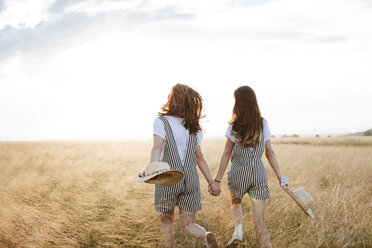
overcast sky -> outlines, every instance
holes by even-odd
[[[153,121],[160,107],[165,101],[172,86],[177,83],[187,84],[198,90],[204,99],[206,117],[202,122],[206,137],[223,137],[230,117],[234,101],[233,92],[240,85],[250,85],[256,92],[262,114],[268,121],[272,134],[331,134],[361,131],[372,128],[372,0],[219,0],[210,1],[190,0],[21,0],[0,0],[0,140],[42,140],[151,138]]]

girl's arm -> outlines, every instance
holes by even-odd
[[[200,170],[204,176],[208,184],[212,183],[213,181],[213,179],[211,175],[207,161],[205,159],[203,154],[201,150],[201,146],[199,145],[196,150],[195,152],[197,159],[197,163]]]
[[[233,148],[235,144],[228,138],[225,144],[225,148],[223,153],[221,157],[219,169],[215,179],[218,181],[221,181],[227,167]]]
[[[159,136],[154,134],[153,137],[153,145],[151,151],[150,163],[152,162],[156,162],[160,161],[160,159],[164,142],[164,140]],[[145,171],[142,171],[144,172],[138,174],[139,177],[144,177],[145,175]]]
[[[150,164],[152,162],[156,162],[160,161],[160,159],[164,142],[164,140],[159,136],[154,134],[153,137],[153,144],[151,152]]]
[[[265,154],[270,164],[278,179],[280,184],[283,178],[280,169],[279,164],[273,149],[271,145],[271,140],[267,140],[265,146]],[[285,179],[286,181],[286,178]]]
[[[211,185],[210,189],[210,193],[214,195],[219,195],[221,192],[220,183],[227,167],[233,148],[235,144],[228,138],[227,139],[224,151],[221,157],[220,164],[218,171],[213,184]]]

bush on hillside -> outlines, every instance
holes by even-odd
[[[372,129],[368,129],[370,130],[365,131],[363,135],[364,136],[372,136]]]

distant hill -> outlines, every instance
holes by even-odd
[[[348,134],[344,135],[341,136],[372,136],[372,128],[370,129],[365,131],[353,133]]]

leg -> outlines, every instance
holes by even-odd
[[[215,237],[212,232],[207,232],[204,228],[199,225],[195,223],[196,217],[196,213],[194,212],[190,212],[180,209],[179,208],[180,216],[180,221],[182,230],[189,235],[193,237],[202,239],[205,241],[207,248],[218,248],[218,245]]]
[[[272,248],[271,244],[269,234],[265,226],[264,219],[265,204],[265,200],[258,200],[251,198],[252,206],[252,211],[253,223],[257,238],[258,238],[258,242],[261,248]]]
[[[231,191],[230,193],[232,201],[232,209],[231,207],[233,222],[234,220],[234,225],[237,226],[237,225],[242,224],[242,220],[243,214],[241,207],[241,202],[242,200],[234,195]]]
[[[243,234],[242,221],[243,213],[241,207],[241,203],[242,199],[241,199],[236,196],[231,192],[230,192],[232,203],[231,211],[233,220],[234,222],[235,229],[232,237],[228,243],[228,247],[233,247],[243,240]]]
[[[196,213],[194,212],[190,212],[180,209],[179,210],[181,227],[184,232],[193,237],[198,238],[204,238],[206,234],[206,230],[202,227],[199,225],[195,223],[196,217]]]
[[[160,227],[162,235],[163,242],[163,246],[166,248],[173,248],[174,246],[174,237],[173,226],[174,214],[174,210],[167,212],[165,212],[160,214]]]

